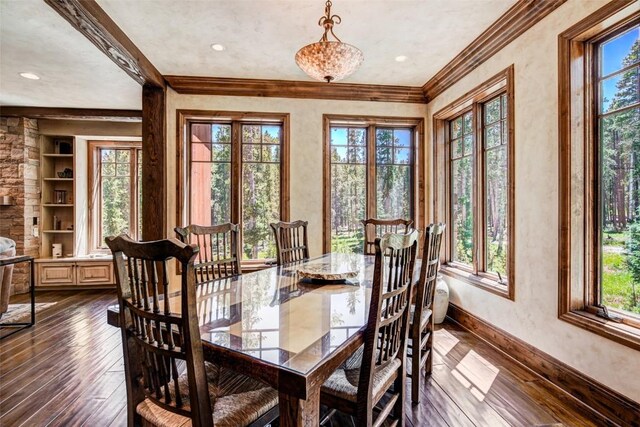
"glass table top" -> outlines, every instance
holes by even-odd
[[[256,272],[244,274],[235,278],[201,284],[197,290],[199,322],[202,340],[246,354],[260,360],[305,375],[337,348],[366,325],[371,294],[371,281],[373,277],[374,257],[355,254],[334,254],[324,255],[296,265],[271,268]],[[321,265],[325,269],[340,271],[357,271],[358,275],[346,284],[310,282],[301,278],[298,269]]]

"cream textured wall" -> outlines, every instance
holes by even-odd
[[[425,104],[414,104],[348,101],[250,97],[238,97],[195,95],[180,95],[169,88],[167,98],[167,159],[168,165],[167,188],[172,189],[176,188],[176,113],[180,109],[193,109],[223,111],[267,112],[290,113],[290,197],[291,219],[303,219],[309,221],[309,236],[311,255],[317,255],[322,252],[323,143],[323,114],[353,114],[379,116],[414,117],[425,117]],[[168,221],[167,235],[173,236],[173,229],[176,225],[176,193],[170,190],[167,195]]]
[[[515,63],[515,161],[516,173],[515,228],[516,232],[515,303],[506,299],[458,281],[449,279],[452,302],[494,325],[510,333],[632,399],[640,402],[640,352],[564,322],[557,318],[558,288],[558,73],[557,55],[558,34],[604,5],[604,1],[570,0],[563,5],[452,87],[436,98],[427,106],[429,116],[510,65]],[[638,9],[638,2],[625,10],[627,14]],[[430,128],[426,141],[432,141]]]

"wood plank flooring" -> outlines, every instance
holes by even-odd
[[[115,291],[50,291],[37,293],[37,302],[57,302],[52,306],[37,314],[37,325],[0,341],[0,426],[126,426],[125,402],[126,392],[124,381],[120,331],[106,324],[106,307],[116,301]],[[406,425],[411,426],[590,426],[611,425],[607,420],[455,323],[447,322],[436,329],[433,374],[421,390],[421,404],[414,406],[406,402]],[[24,296],[19,296],[11,302],[23,302]],[[0,334],[7,334],[4,328]]]

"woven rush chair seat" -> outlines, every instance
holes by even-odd
[[[213,424],[217,427],[233,427],[249,425],[265,414],[278,403],[278,395],[277,391],[261,382],[216,365],[205,362],[205,367],[213,417]],[[192,426],[191,419],[164,409],[146,398],[136,408],[137,413],[147,422],[159,427]],[[181,383],[180,390],[186,392],[181,395],[186,410],[190,407],[186,372],[177,379]],[[175,391],[171,397],[175,400]]]
[[[321,389],[322,393],[330,394],[342,399],[357,403],[357,397],[364,346],[362,346],[326,380]],[[383,367],[376,371],[373,376],[373,381],[372,388],[374,396],[379,396],[383,394],[392,382],[396,379],[401,363],[399,359],[394,359]]]
[[[421,319],[420,324],[421,327],[424,327],[431,318],[432,314],[432,310],[430,309],[424,309],[421,315]],[[416,309],[415,304],[411,306],[410,317],[410,322],[413,326],[414,322],[414,318]],[[410,329],[409,332],[409,336],[411,339],[412,335],[412,329]]]

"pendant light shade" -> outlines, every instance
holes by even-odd
[[[341,23],[341,18],[336,15],[331,15],[330,10],[332,3],[327,0],[325,8],[325,16],[320,18],[319,25],[324,27],[325,31],[320,41],[305,46],[296,53],[295,59],[298,66],[308,75],[317,80],[329,82],[333,82],[338,81],[350,75],[358,69],[364,59],[363,53],[356,47],[346,43],[341,42],[333,32],[333,25]],[[335,41],[331,41],[327,38],[330,33],[335,39]]]

